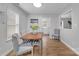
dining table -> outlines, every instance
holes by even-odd
[[[32,41],[39,41],[41,45],[40,44],[41,50],[41,56],[42,54],[43,44],[42,39],[42,35],[43,37],[42,33],[33,33],[35,34],[31,33],[27,33],[23,35],[22,35],[21,39],[25,41],[27,40]]]

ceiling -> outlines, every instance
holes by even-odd
[[[34,7],[32,3],[20,3],[19,6],[23,9],[30,14],[60,14],[64,9],[65,8],[70,4],[67,3],[42,3],[42,7],[38,8],[35,7],[35,5]]]

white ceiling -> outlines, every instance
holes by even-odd
[[[64,9],[65,8],[70,4],[67,3],[42,3],[42,7],[38,8],[34,7],[32,3],[20,3],[19,6],[27,12],[31,14],[60,14]]]

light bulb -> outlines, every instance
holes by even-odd
[[[42,6],[42,4],[40,3],[33,3],[34,6],[38,8]]]

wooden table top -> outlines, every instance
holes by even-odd
[[[42,34],[41,33],[31,34],[33,33],[29,33],[24,35],[20,38],[22,39],[25,40],[38,40],[42,39]]]

